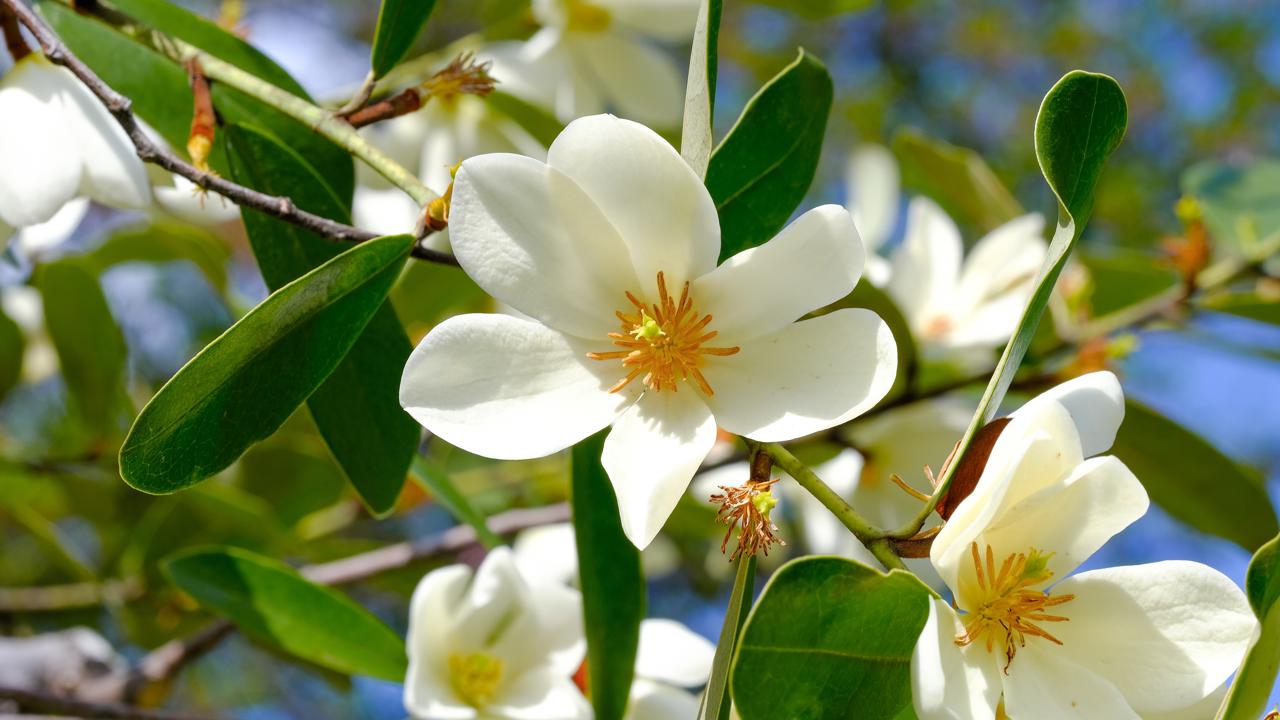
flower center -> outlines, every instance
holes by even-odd
[[[448,661],[450,682],[454,691],[461,700],[476,708],[482,708],[493,700],[503,675],[503,661],[484,652],[474,652],[469,654],[455,653],[451,654]]]
[[[982,602],[968,617],[963,634],[956,636],[955,641],[959,647],[982,640],[988,652],[992,652],[997,642],[1001,643],[1006,659],[1006,672],[1018,648],[1026,646],[1026,636],[1041,637],[1061,646],[1061,641],[1040,627],[1037,623],[1069,621],[1065,616],[1046,614],[1045,609],[1069,602],[1075,597],[1070,594],[1054,597],[1036,588],[1054,577],[1046,565],[1052,554],[1044,554],[1033,548],[1027,553],[1010,554],[998,567],[990,544],[986,547],[985,566],[975,541],[970,549]]]
[[[707,330],[712,315],[699,315],[693,308],[689,282],[685,282],[678,301],[668,293],[663,272],[656,274],[660,301],[647,306],[629,291],[625,296],[636,311],[629,314],[620,310],[615,313],[622,324],[621,332],[609,333],[608,337],[622,350],[588,353],[587,357],[596,360],[619,360],[628,373],[608,391],[616,393],[641,376],[644,386],[655,391],[666,389],[676,391],[678,382],[692,379],[707,396],[715,394],[700,369],[705,356],[730,356],[740,351],[739,347],[705,347],[705,343],[716,337],[719,333]]]
[[[565,4],[568,16],[567,29],[571,31],[592,32],[600,32],[606,30],[611,22],[611,15],[607,9],[589,0],[566,0]]]
[[[954,326],[952,319],[944,315],[934,315],[928,319],[924,326],[923,335],[929,339],[938,339],[943,337],[950,333]]]

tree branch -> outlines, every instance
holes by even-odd
[[[131,705],[82,701],[48,693],[8,687],[0,687],[0,699],[15,702],[21,710],[96,720],[206,720],[207,716],[200,716],[167,711],[151,710]]]
[[[199,187],[222,195],[238,205],[252,208],[299,226],[326,238],[346,242],[359,243],[375,238],[377,234],[301,210],[287,197],[269,195],[226,180],[211,172],[202,171],[163,148],[149,137],[139,124],[131,109],[131,101],[111,88],[65,46],[59,37],[20,0],[0,0],[3,5],[29,30],[39,43],[45,56],[52,62],[66,68],[95,95],[122,128],[134,146],[139,158],[189,180]],[[457,266],[457,260],[450,254],[435,250],[418,243],[412,251],[413,258]]]

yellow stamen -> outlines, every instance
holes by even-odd
[[[612,19],[609,10],[589,0],[566,0],[565,4],[568,16],[567,28],[571,31],[592,32],[600,32],[608,29]]]
[[[694,310],[690,290],[690,283],[686,282],[677,302],[668,292],[663,272],[658,272],[657,279],[659,302],[647,305],[630,292],[624,294],[637,313],[631,314],[620,310],[615,313],[622,324],[621,331],[607,334],[614,344],[622,350],[587,353],[587,357],[596,360],[619,360],[628,373],[609,390],[617,393],[638,377],[649,390],[677,390],[679,382],[690,380],[706,395],[714,395],[713,390],[700,369],[706,356],[729,356],[739,352],[739,347],[703,347],[705,343],[716,337],[718,332],[706,330],[712,319],[712,315],[700,315]]]
[[[503,661],[481,651],[467,654],[455,653],[450,655],[448,662],[451,687],[460,699],[476,708],[482,708],[493,700],[503,676]]]
[[[1074,595],[1068,594],[1055,597],[1035,588],[1048,582],[1054,575],[1046,566],[1052,554],[1046,555],[1033,548],[1026,554],[1020,553],[1008,555],[997,569],[993,548],[988,544],[983,561],[975,541],[970,547],[976,580],[982,600],[978,608],[969,614],[964,633],[955,638],[956,645],[965,646],[984,639],[987,651],[992,653],[997,642],[1001,643],[1006,659],[1006,672],[1018,648],[1026,646],[1026,636],[1043,638],[1058,645],[1063,644],[1060,640],[1042,628],[1037,623],[1069,621],[1065,616],[1046,614],[1045,610],[1074,600]]]

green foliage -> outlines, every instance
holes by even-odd
[[[565,126],[550,112],[512,94],[496,90],[483,98],[488,106],[511,119],[543,145],[549,147]]]
[[[1253,557],[1246,574],[1246,591],[1251,607],[1261,623],[1261,632],[1251,646],[1229,692],[1228,697],[1218,715],[1221,720],[1253,720],[1263,714],[1277,676],[1280,672],[1280,535],[1262,546]]]
[[[96,275],[81,262],[71,259],[45,265],[39,279],[47,328],[58,355],[63,377],[77,418],[97,441],[105,441],[114,435],[124,396],[124,376],[127,353],[124,338],[112,315]]]
[[[639,640],[639,626],[645,615],[646,593],[639,552],[623,532],[616,498],[600,460],[607,429],[579,443],[572,449],[572,518],[577,549],[587,643],[589,686],[596,719],[621,720],[626,710]]]
[[[757,560],[755,554],[748,556],[740,556],[735,562],[735,576],[717,644],[712,666],[704,696],[700,716],[700,720],[728,720],[731,716],[732,703],[730,689],[732,663],[742,630],[752,606],[752,598]]]
[[[166,562],[165,571],[172,583],[207,607],[227,617],[252,637],[314,664],[346,674],[360,674],[392,681],[403,681],[408,665],[402,640],[387,626],[342,594],[310,582],[285,565],[244,550],[214,546],[180,554]]]
[[[868,8],[874,4],[874,0],[803,0],[799,2],[792,0],[750,0],[754,3],[791,11],[808,20],[825,20],[846,13],[858,11]]]
[[[817,167],[834,90],[830,76],[824,65],[802,49],[795,61],[781,71],[748,102],[734,127],[712,154],[706,175],[706,183],[719,213],[722,234],[721,261],[741,251],[763,244],[782,229],[809,189]]]
[[[1256,293],[1238,293],[1216,297],[1204,303],[1203,307],[1213,311],[1226,313],[1274,325],[1280,325],[1280,302],[1275,299],[1264,297]]]
[[[375,514],[391,511],[405,480],[420,436],[420,427],[401,409],[398,398],[399,378],[412,347],[390,303],[382,303],[350,351],[326,381],[308,398],[308,405],[323,437],[363,500]],[[288,195],[299,208],[346,222],[349,218],[342,202],[317,171],[300,156],[262,132],[247,126],[228,125],[223,131],[233,180],[270,194]],[[292,224],[251,209],[241,209],[250,242],[269,289],[276,290],[339,254],[343,247]]]
[[[788,563],[772,577],[747,620],[734,664],[732,684],[734,702],[743,720],[790,718],[797,720],[844,719],[873,720],[894,718],[910,701],[910,660],[915,643],[928,617],[930,591],[913,576],[900,570],[884,574],[849,560],[832,557],[806,557]]]
[[[1092,285],[1089,301],[1090,311],[1095,318],[1107,315],[1168,292],[1178,292],[1181,288],[1181,279],[1178,273],[1170,267],[1161,265],[1150,255],[1132,253],[1114,253],[1106,255],[1083,253],[1080,259],[1088,270]]]
[[[26,346],[26,338],[18,324],[0,309],[0,401],[18,383],[22,370],[24,353]]]
[[[1215,257],[1228,256],[1261,259],[1278,250],[1277,243],[1280,239],[1280,159],[1262,159],[1244,167],[1208,162],[1197,164],[1186,171],[1182,178],[1182,191],[1196,201],[1212,239]]]
[[[903,186],[933,200],[958,222],[989,230],[1024,213],[1021,206],[983,159],[976,152],[935,139],[908,128],[896,134],[892,146],[901,168]]]
[[[421,456],[413,458],[412,475],[424,488],[431,492],[440,503],[445,506],[456,519],[469,525],[476,531],[476,536],[485,547],[491,549],[503,544],[502,539],[489,529],[483,514],[476,510],[464,494],[459,490],[446,471],[435,462]]]
[[[714,144],[713,133],[713,124],[718,55],[718,42],[723,0],[702,0],[693,38],[686,89],[680,149],[682,156],[699,176],[706,177],[708,170],[708,164]]]
[[[371,65],[375,77],[381,78],[404,58],[425,26],[436,3],[435,0],[382,0],[371,51]]]
[[[1132,399],[1126,401],[1126,413],[1112,450],[1143,482],[1153,500],[1176,518],[1197,529],[1232,541],[1248,550],[1256,549],[1278,532],[1277,520],[1262,479],[1253,471],[1238,465],[1202,438]]]
[[[410,236],[392,236],[360,244],[277,291],[191,360],[152,399],[137,417],[120,453],[120,473],[134,488],[155,494],[175,492],[199,482],[231,464],[247,447],[271,434],[336,368],[383,302],[414,242]]]
[[[230,257],[229,249],[218,237],[203,229],[179,222],[162,220],[145,224],[130,226],[114,231],[104,243],[86,256],[86,260],[92,264],[99,273],[117,265],[130,262],[162,263],[180,261],[191,262],[206,277],[213,288],[224,293],[227,285],[226,265]],[[220,202],[217,198],[210,196],[206,202]]]

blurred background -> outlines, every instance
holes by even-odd
[[[903,131],[978,151],[1022,207],[1053,216],[1053,200],[1036,167],[1032,131],[1040,98],[1063,73],[1079,67],[1117,78],[1129,100],[1129,132],[1104,174],[1083,249],[1101,258],[1136,257],[1157,265],[1166,239],[1186,233],[1177,202],[1187,194],[1247,205],[1262,238],[1280,230],[1280,5],[1266,0],[1084,0],[1077,2],[881,2],[835,16],[808,19],[784,2],[725,1],[715,125],[723,135],[753,92],[804,47],[828,65],[837,89],[821,166],[802,209],[826,202],[845,203],[848,153],[861,142],[904,148]],[[136,407],[192,355],[267,293],[239,228],[164,230],[195,250],[178,259],[137,216],[94,207],[67,239],[9,248],[0,264],[5,310],[29,335],[25,376],[0,402],[0,633],[22,635],[81,624],[94,627],[134,659],[165,640],[195,631],[208,621],[178,594],[166,591],[155,562],[175,550],[211,541],[244,545],[295,563],[317,562],[450,527],[450,515],[411,483],[390,519],[372,520],[352,496],[304,411],[216,481],[179,495],[157,499],[131,491],[114,474],[113,458],[68,421],[64,380],[25,285],[37,264],[68,254],[88,255],[101,264],[104,297],[126,343],[129,401]],[[1159,323],[1136,334],[1136,347],[1114,365],[1128,394],[1210,442],[1264,484],[1273,502],[1280,490],[1280,326],[1227,313],[1199,312],[1179,322]],[[281,659],[236,635],[177,676],[173,705],[243,718],[402,718],[399,684],[341,676]],[[240,25],[246,38],[287,69],[314,97],[339,99],[352,92],[366,74],[377,2],[244,0]],[[676,618],[714,640],[723,616],[725,560],[709,555],[720,537],[695,507],[685,534],[679,513],[650,592],[650,615]],[[1202,532],[1156,507],[1089,562],[1088,568],[1178,558],[1203,561],[1241,583],[1251,553],[1232,540]],[[500,464],[456,453],[441,457],[465,492],[488,512],[564,499],[564,459]],[[392,297],[414,340],[445,315],[485,305],[478,291],[458,271],[416,263]],[[525,7],[511,0],[441,0],[418,48],[424,53],[486,28],[495,37],[525,38],[535,27]],[[350,590],[397,631],[405,629],[407,594],[428,566],[418,566]],[[73,587],[83,593],[55,611],[32,610],[12,588]],[[183,3],[212,19],[224,10],[219,3]],[[1216,240],[1240,227],[1204,218]],[[960,216],[967,241],[981,234]],[[683,68],[688,47],[672,47]]]

